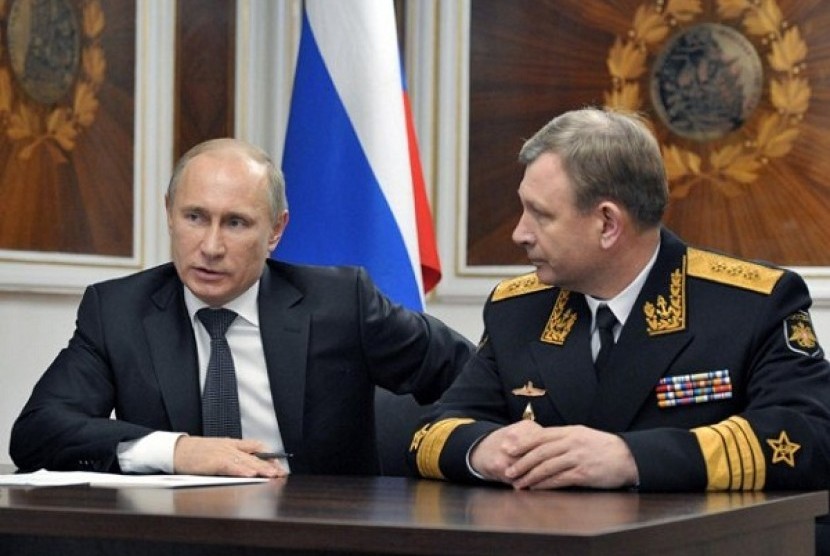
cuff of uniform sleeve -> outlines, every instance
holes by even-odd
[[[467,452],[466,457],[466,462],[468,470],[475,478],[482,480],[486,480],[485,477],[475,470],[471,462],[471,456],[473,451],[476,447],[487,435],[486,434],[479,437],[470,447]]]
[[[176,443],[181,436],[187,436],[183,433],[156,431],[138,439],[119,443],[117,449],[118,462],[122,472],[140,474],[161,473],[174,474],[174,455]]]
[[[440,466],[443,473],[448,480],[462,482],[472,482],[476,483],[484,480],[482,476],[473,470],[469,460],[472,449],[485,436],[500,426],[496,424],[482,421],[478,421],[458,427],[447,441],[440,459]]]
[[[676,429],[652,429],[619,433],[628,446],[635,460],[638,472],[638,481],[637,488],[641,491],[697,491],[706,489],[706,473],[704,461],[694,436],[688,431]]]

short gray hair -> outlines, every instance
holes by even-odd
[[[246,155],[253,161],[265,166],[268,178],[268,186],[267,191],[271,213],[272,223],[276,223],[279,215],[288,209],[288,204],[285,189],[285,182],[282,172],[273,162],[270,156],[260,148],[240,139],[232,138],[219,138],[205,141],[194,146],[183,155],[176,164],[167,188],[167,198],[171,203],[174,198],[177,188],[187,164],[194,158],[206,152],[228,150],[236,150]]]
[[[578,211],[587,212],[603,199],[611,199],[621,204],[632,216],[640,228],[646,229],[659,225],[668,203],[668,183],[659,144],[643,118],[637,114],[593,108],[584,108],[563,113],[554,118],[525,142],[519,153],[519,161],[527,166],[547,151],[558,155],[574,189]]]

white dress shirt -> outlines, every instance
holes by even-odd
[[[597,357],[600,347],[599,333],[596,321],[596,313],[600,305],[607,305],[617,319],[617,323],[613,326],[614,342],[618,340],[622,329],[630,314],[649,273],[654,265],[659,251],[659,243],[650,260],[632,282],[621,292],[613,298],[605,300],[586,295],[585,299],[592,313],[591,338],[591,345],[593,360]]]
[[[237,381],[242,431],[243,438],[260,440],[266,443],[268,451],[282,452],[284,448],[273,403],[260,331],[257,300],[259,285],[259,280],[244,293],[223,307],[239,314],[225,334],[232,353]],[[158,431],[137,440],[119,443],[117,454],[122,471],[137,473],[170,473],[174,472],[173,457],[176,440],[185,433]],[[196,297],[185,287],[184,292],[186,304],[197,346],[200,388],[204,388],[210,353],[210,337],[204,326],[196,316],[197,310],[208,306]],[[288,462],[284,459],[279,462],[288,470]]]

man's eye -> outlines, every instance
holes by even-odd
[[[544,216],[541,211],[534,207],[528,207],[527,210],[528,214],[535,220],[539,220],[543,218]]]
[[[245,227],[246,223],[243,219],[238,218],[234,218],[230,220],[229,219],[228,225],[233,228],[240,228]]]

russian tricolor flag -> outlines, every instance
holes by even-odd
[[[363,265],[383,292],[398,303],[422,311],[425,291],[432,289],[440,279],[440,265],[399,54],[393,0],[360,0],[338,1],[305,0],[302,29],[282,167],[285,174],[290,215],[289,224],[274,256],[287,262]]]

